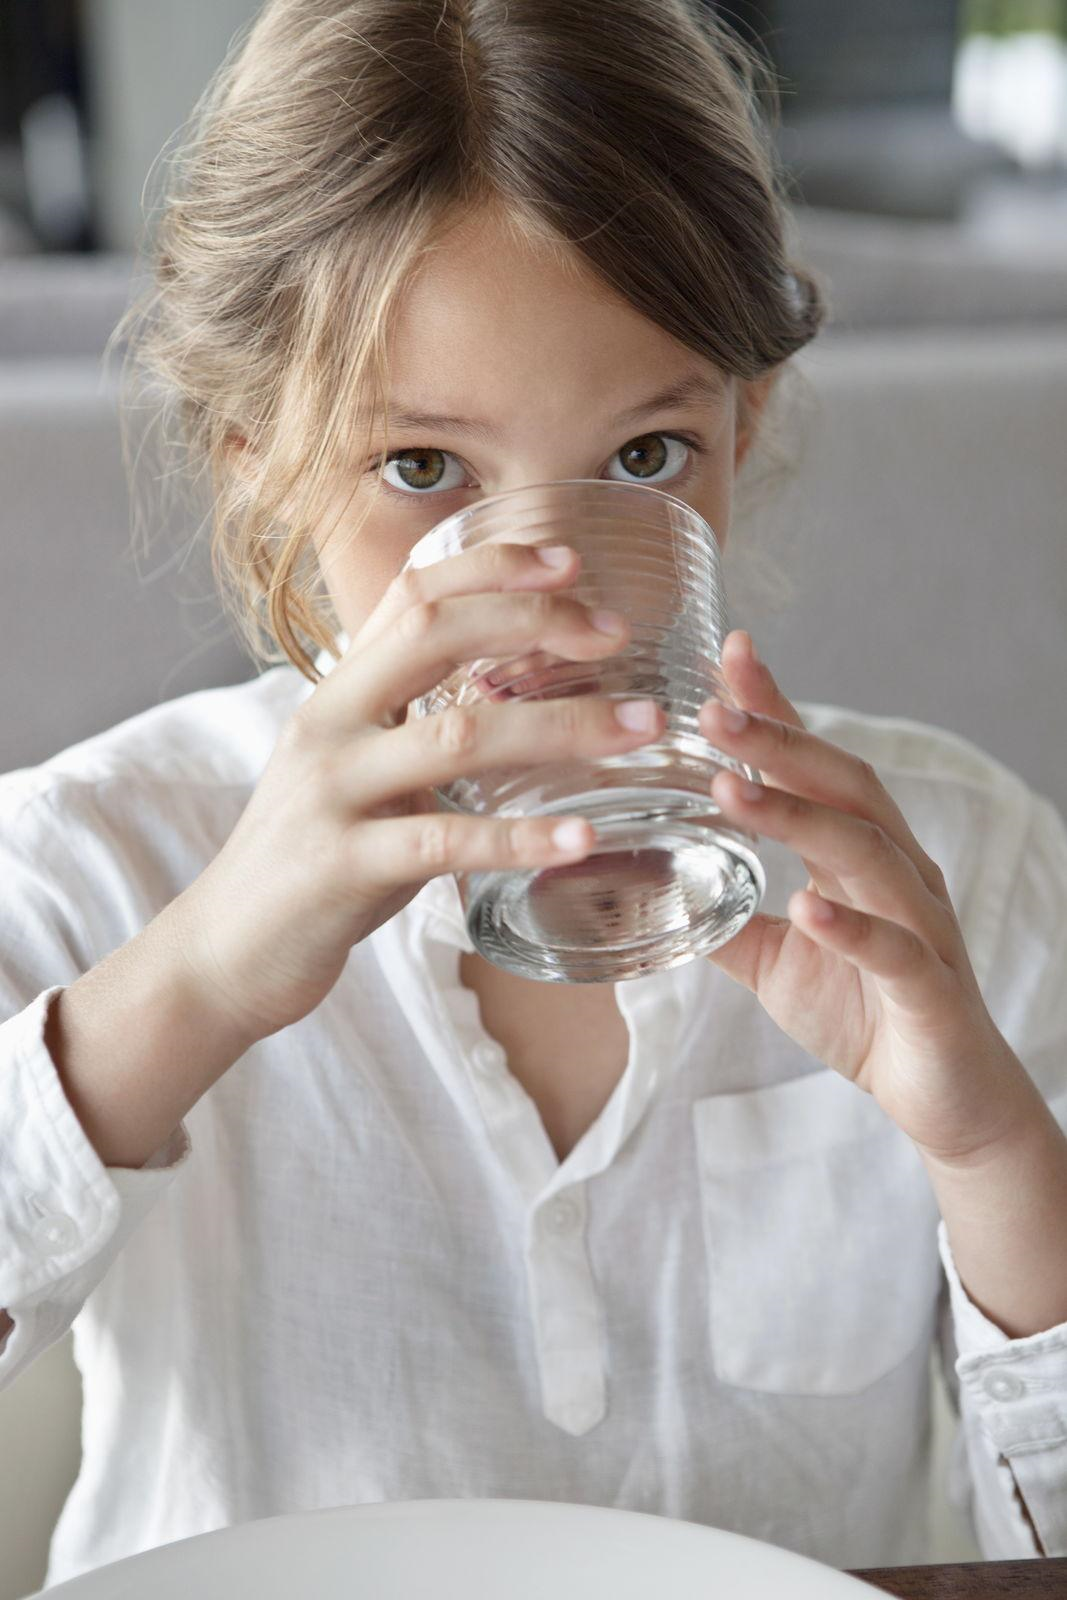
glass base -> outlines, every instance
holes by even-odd
[[[647,975],[707,954],[736,935],[758,908],[765,890],[765,871],[745,835],[723,823],[721,812],[689,791],[622,789],[575,794],[534,814],[585,815],[597,831],[596,849],[581,861],[527,871],[498,871],[458,875],[471,942],[486,959],[516,975],[551,982],[613,982]]]

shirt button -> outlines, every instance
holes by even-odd
[[[1019,1398],[1025,1391],[1025,1383],[1014,1373],[1004,1370],[990,1370],[983,1376],[982,1383],[985,1392],[993,1399],[999,1401],[1007,1401]]]
[[[504,1053],[498,1045],[488,1041],[482,1041],[475,1046],[472,1052],[472,1061],[477,1071],[486,1074],[491,1074],[499,1071],[504,1062]]]
[[[41,1254],[57,1254],[73,1246],[78,1237],[78,1230],[72,1218],[62,1213],[50,1213],[38,1219],[31,1228],[31,1239]]]
[[[572,1200],[565,1198],[557,1198],[550,1203],[545,1214],[545,1226],[555,1235],[566,1235],[574,1232],[581,1222],[581,1214],[579,1208]]]

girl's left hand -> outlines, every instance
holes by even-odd
[[[762,774],[756,800],[745,795],[740,777],[723,771],[714,778],[711,796],[734,825],[781,842],[799,853],[810,875],[807,888],[790,896],[787,919],[756,913],[735,937],[706,958],[753,992],[772,1019],[802,1048],[867,1091],[925,1154],[947,1162],[968,1161],[1000,1140],[1032,1106],[1032,1083],[986,1009],[941,870],[919,845],[900,810],[867,762],[812,734],[753,651],[747,633],[734,629],[723,644],[722,671],[736,704],[751,715],[748,728],[731,733],[722,717],[726,707],[712,699],[701,708],[699,726],[713,745]]]

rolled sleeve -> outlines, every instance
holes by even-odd
[[[1015,1340],[987,1318],[969,1296],[960,1279],[943,1219],[938,1228],[938,1244],[948,1285],[960,1411],[973,1492],[971,1511],[978,1539],[986,1558],[1067,1554],[1067,1323]]]
[[[939,1227],[939,1249],[947,1283],[946,1316],[941,1330],[942,1364],[956,1379],[961,1426],[953,1456],[958,1505],[966,1499],[982,1552],[990,1559],[1029,1555],[1067,1556],[1067,1323],[1014,1340],[982,1313],[961,1284],[943,1220]],[[1046,798],[1026,790],[1017,819],[1010,817],[1001,840],[988,850],[989,873],[979,919],[987,933],[977,941],[975,969],[990,1014],[1035,1083],[1060,1126],[1067,1128],[1067,828],[1057,808]]]
[[[190,1156],[189,1139],[182,1125],[141,1169],[105,1167],[69,1102],[44,1038],[48,1011],[58,993],[136,932],[153,908],[136,894],[106,820],[98,810],[94,785],[43,766],[0,774],[0,1051],[0,1306],[14,1322],[0,1348],[0,1383],[5,1383],[65,1332],[128,1238]]]
[[[0,1354],[0,1381],[5,1382],[63,1333],[136,1227],[189,1159],[191,1146],[183,1123],[140,1169],[105,1167],[67,1099],[44,1038],[48,1007],[63,986],[48,987],[22,1011],[0,1026],[0,1147],[5,1151],[0,1173],[0,1303],[15,1323]]]

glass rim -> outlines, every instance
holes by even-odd
[[[461,524],[461,519],[514,496],[544,489],[605,486],[629,492],[636,489],[645,492],[652,492],[708,530],[714,543],[718,546],[718,537],[708,521],[687,502],[655,485],[639,483],[628,483],[620,480],[579,478],[547,480],[530,484],[519,485],[488,496],[443,518],[424,533],[409,550],[404,565],[409,565],[416,552],[423,548],[432,549],[435,542],[443,538]]]

